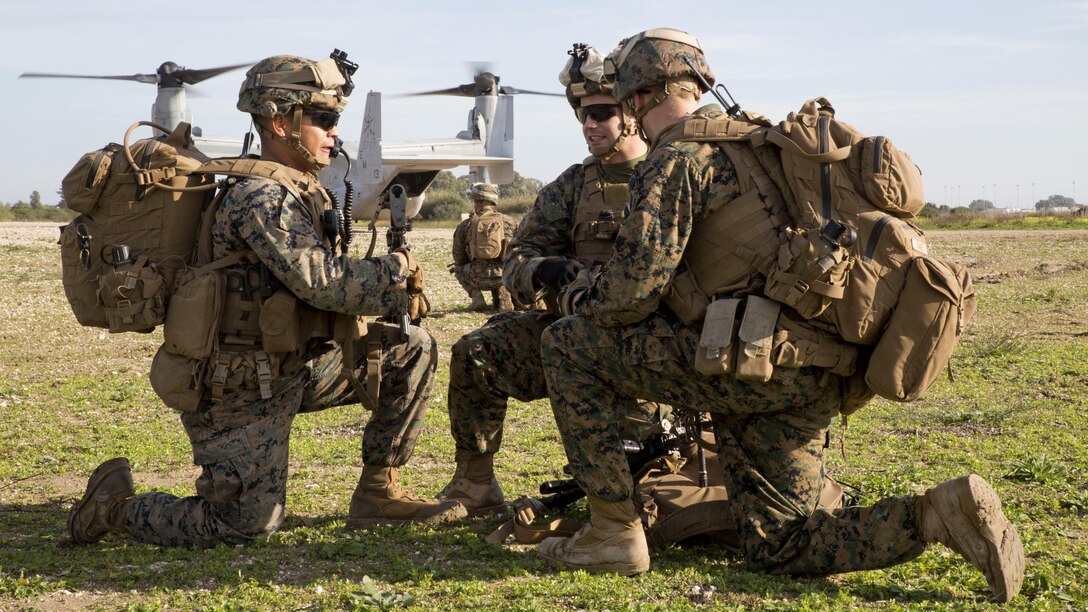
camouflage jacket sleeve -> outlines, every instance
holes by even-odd
[[[278,183],[267,179],[247,179],[236,184],[225,197],[217,213],[213,236],[213,248],[216,259],[237,251],[251,250],[285,287],[308,305],[321,310],[360,315],[385,315],[400,311],[407,303],[405,280],[406,271],[399,257],[392,255],[369,259],[340,256],[320,236],[305,205]]]
[[[455,266],[461,266],[469,262],[470,258],[468,253],[467,234],[468,228],[471,222],[471,217],[460,222],[455,229],[453,238],[452,249],[452,255]]]
[[[504,284],[516,300],[525,303],[533,303],[537,298],[537,291],[532,281],[536,268],[545,257],[569,257],[573,254],[572,236],[574,211],[581,195],[584,173],[582,164],[574,164],[540,191],[534,203],[522,218],[509,245],[503,272]]]
[[[735,172],[730,162],[714,145],[691,142],[677,142],[654,149],[636,171],[630,190],[630,212],[620,229],[611,259],[578,304],[576,311],[605,326],[626,325],[641,321],[656,310],[680,263],[694,223],[705,214],[709,193],[719,193],[730,199],[740,196]]]

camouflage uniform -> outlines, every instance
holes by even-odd
[[[712,143],[676,142],[653,148],[631,182],[631,209],[617,237],[612,258],[576,306],[576,315],[559,320],[544,332],[541,351],[553,409],[576,480],[593,496],[616,503],[632,496],[632,485],[612,410],[618,396],[640,397],[678,405],[699,406],[712,413],[728,492],[748,561],[775,573],[822,574],[886,567],[918,556],[925,546],[915,525],[915,495],[892,497],[868,508],[816,509],[824,476],[824,439],[841,402],[841,379],[818,368],[777,369],[768,383],[741,382],[729,375],[704,376],[692,368],[701,326],[681,324],[660,301],[680,262],[693,226],[708,214],[709,192],[740,194],[732,164]],[[701,108],[696,115],[720,113],[714,105]]]
[[[452,251],[454,263],[454,274],[459,283],[470,295],[477,291],[492,292],[496,308],[501,300],[509,300],[508,293],[502,282],[502,257],[486,260],[474,259],[471,251],[468,233],[471,223],[480,214],[475,212],[469,218],[462,221],[456,228],[454,233]],[[513,219],[507,215],[495,212],[492,206],[483,210],[502,216],[504,236],[513,236],[516,230],[516,225]]]
[[[182,414],[182,422],[193,446],[194,461],[203,470],[196,484],[197,495],[183,498],[156,491],[137,495],[125,509],[124,528],[140,541],[169,546],[211,546],[219,542],[241,544],[276,530],[284,520],[290,428],[296,414],[359,402],[351,386],[341,375],[343,354],[336,343],[314,340],[301,353],[298,369],[275,380],[271,399],[262,399],[258,390],[237,389],[199,413]],[[249,178],[232,188],[217,213],[212,237],[216,259],[241,251],[252,251],[286,288],[315,308],[355,314],[388,314],[404,307],[403,264],[393,255],[368,260],[337,257],[330,243],[320,237],[298,200],[275,181]],[[434,341],[425,331],[412,326],[406,342],[395,326],[372,324],[368,338],[380,337],[382,374],[378,406],[363,431],[362,460],[365,465],[402,466],[411,456],[427,405],[438,355]],[[366,337],[355,346],[355,371],[360,380],[366,380]]]
[[[496,314],[484,326],[462,336],[452,348],[450,383],[448,391],[451,428],[458,449],[476,454],[493,454],[499,450],[508,400],[510,396],[526,402],[547,397],[547,389],[540,360],[540,339],[544,329],[560,318],[556,312],[532,311]],[[533,278],[536,268],[545,257],[569,257],[574,251],[572,239],[576,206],[582,197],[585,167],[580,163],[570,167],[540,191],[532,207],[524,215],[510,244],[503,272],[504,281],[516,302],[533,303],[539,296]],[[611,183],[625,184],[639,160],[602,166],[602,177]],[[653,413],[656,407],[646,409]]]

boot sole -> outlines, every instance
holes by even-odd
[[[1023,583],[1025,562],[1022,543],[1014,525],[1009,522],[1002,512],[999,498],[991,486],[982,477],[972,474],[957,481],[958,501],[947,505],[941,515],[955,518],[953,524],[946,523],[946,527],[961,550],[959,552],[969,559],[976,567],[981,568],[993,592],[993,599],[998,602],[1007,602],[1018,594]]]
[[[458,505],[442,513],[430,517],[409,519],[375,518],[346,518],[345,525],[348,529],[362,530],[383,526],[391,526],[417,524],[431,525],[452,522],[465,518],[469,515],[463,506]]]
[[[80,501],[75,504],[70,511],[67,523],[69,534],[73,542],[77,544],[89,544],[98,542],[104,537],[105,533],[96,538],[85,539],[79,536],[80,527],[78,519],[78,512],[93,498],[93,492],[107,475],[119,469],[131,469],[127,458],[119,457],[107,461],[97,467],[90,477],[86,490]]]
[[[470,518],[477,518],[497,514],[504,514],[508,508],[507,504],[504,502],[497,505],[476,508],[468,511],[467,516]],[[465,502],[461,502],[463,506]]]
[[[609,573],[627,577],[631,577],[644,573],[649,570],[650,566],[649,560],[644,563],[605,563],[590,565],[578,565],[563,561],[538,551],[538,555],[557,566],[568,569],[585,571],[589,573]]]

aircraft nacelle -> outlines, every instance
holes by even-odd
[[[320,172],[321,181],[343,204],[345,193],[345,175],[354,185],[353,218],[360,221],[369,220],[387,197],[386,193],[392,185],[399,184],[407,190],[407,218],[417,216],[425,199],[425,191],[440,171],[467,165],[474,180],[508,185],[513,179],[513,99],[510,95],[476,96],[476,106],[470,111],[468,129],[451,139],[384,142],[381,133],[381,92],[368,92],[359,142],[344,142],[343,149],[352,160],[350,169],[342,156]]]

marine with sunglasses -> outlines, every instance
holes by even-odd
[[[407,250],[368,260],[344,254],[337,224],[327,222],[333,206],[316,173],[329,164],[337,136],[337,120],[353,88],[354,65],[339,51],[318,62],[295,56],[273,56],[251,67],[239,92],[238,109],[251,114],[261,140],[261,160],[249,160],[244,178],[232,177],[205,238],[210,260],[221,266],[225,287],[213,354],[201,361],[160,349],[152,368],[153,387],[164,398],[194,384],[202,389],[196,406],[180,415],[192,445],[194,463],[200,467],[195,496],[181,497],[154,490],[135,495],[129,461],[121,456],[103,463],[92,473],[85,495],[72,509],[67,524],[76,544],[96,543],[111,531],[126,532],[138,541],[166,546],[209,547],[218,543],[243,544],[276,531],[285,519],[289,435],[296,414],[362,402],[371,413],[362,435],[362,472],[345,522],[350,529],[411,522],[436,523],[465,517],[466,510],[456,502],[420,499],[398,486],[398,470],[410,459],[427,407],[438,356],[435,340],[419,327],[367,322],[361,317],[409,312],[413,319],[421,315],[423,272]]]
[[[459,501],[473,517],[503,510],[506,502],[493,470],[494,456],[500,447],[509,397],[528,402],[548,396],[539,351],[541,332],[561,316],[554,298],[582,267],[600,265],[607,259],[627,201],[627,183],[647,149],[632,118],[625,115],[611,92],[611,76],[604,73],[604,55],[595,48],[576,43],[559,78],[577,118],[591,156],[569,168],[542,189],[511,240],[504,264],[503,281],[517,303],[532,304],[542,297],[549,306],[548,310],[500,313],[491,317],[484,326],[461,337],[452,348],[450,383],[448,390],[451,431],[456,443],[456,472],[437,498]],[[631,435],[638,440],[638,429],[655,415],[646,413],[643,422],[633,418]],[[641,412],[656,413],[656,405],[647,407]]]

